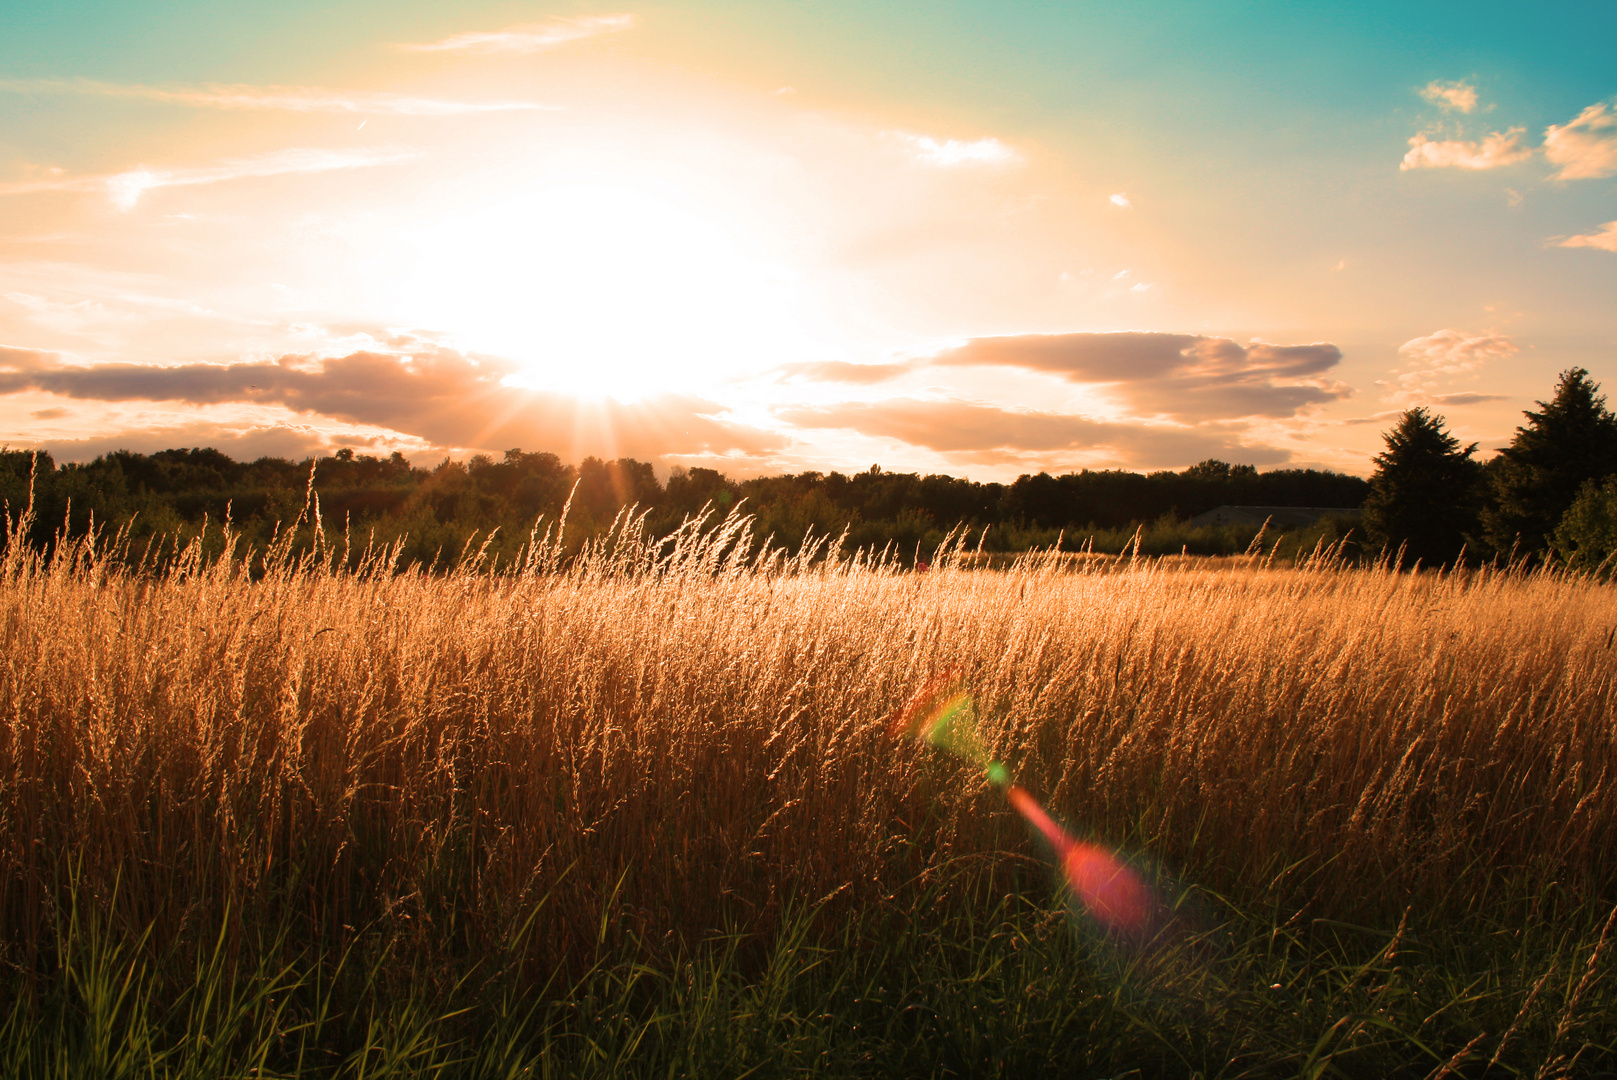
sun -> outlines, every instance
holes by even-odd
[[[792,359],[809,345],[803,298],[793,275],[767,254],[739,220],[656,179],[580,173],[445,214],[427,224],[404,230],[402,278],[397,303],[410,324],[450,334],[469,348],[507,358],[519,364],[516,385],[628,401],[666,392],[700,392],[732,378]]]

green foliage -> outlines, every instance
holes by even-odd
[[[1405,562],[1436,566],[1458,561],[1477,525],[1480,506],[1481,465],[1471,459],[1477,444],[1463,448],[1444,428],[1444,417],[1432,415],[1424,408],[1406,410],[1395,427],[1385,435],[1386,450],[1374,459],[1377,465],[1364,508],[1364,523],[1371,540],[1392,552],[1402,548]]]
[[[1588,480],[1559,523],[1554,535],[1554,546],[1569,567],[1579,571],[1609,574],[1617,557],[1617,475],[1611,475],[1598,483],[1594,480]]]
[[[1493,503],[1484,518],[1488,540],[1500,553],[1515,550],[1534,555],[1543,553],[1551,543],[1551,535],[1586,482],[1617,473],[1617,421],[1584,368],[1573,368],[1562,373],[1553,400],[1539,403],[1541,412],[1526,411],[1527,424],[1518,428],[1511,445],[1500,453],[1491,469]]]
[[[734,928],[658,951],[633,935],[631,912],[610,910],[574,944],[589,961],[580,973],[534,972],[501,959],[546,920],[542,898],[489,957],[442,970],[399,970],[393,931],[360,927],[345,943],[278,962],[272,939],[232,954],[223,927],[167,942],[111,932],[94,901],[74,893],[60,915],[59,969],[31,985],[11,979],[9,1005],[0,1008],[0,1079],[9,1080],[226,1080],[275,1077],[511,1080],[524,1077],[1251,1077],[1436,1075],[1448,1063],[1461,1075],[1590,1075],[1617,1062],[1607,1020],[1617,1008],[1611,921],[1597,905],[1562,910],[1558,921],[1515,930],[1480,910],[1459,923],[1361,927],[1193,893],[1179,897],[1179,925],[1146,950],[1125,950],[1085,933],[1035,864],[1022,864],[1006,889],[963,862],[877,907],[846,915],[797,903],[767,937]]]

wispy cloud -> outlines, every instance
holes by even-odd
[[[1400,164],[1400,170],[1426,168],[1459,168],[1473,170],[1487,170],[1515,164],[1529,159],[1535,151],[1521,144],[1526,128],[1514,127],[1504,132],[1491,133],[1479,142],[1456,140],[1434,141],[1424,134],[1417,134],[1408,140],[1410,148]]]
[[[1617,220],[1606,223],[1593,233],[1567,237],[1556,242],[1556,246],[1572,248],[1585,247],[1617,253]]]
[[[72,80],[0,80],[0,91],[25,94],[70,94],[151,100],[184,106],[206,108],[285,111],[307,113],[387,114],[413,116],[449,116],[496,112],[548,110],[556,106],[530,101],[461,101],[419,97],[381,92],[294,86],[258,86],[234,84],[207,84],[191,87],[161,87],[136,84],[117,84],[80,79]]]
[[[1381,424],[1401,416],[1404,412],[1400,408],[1369,415],[1344,419],[1340,423],[1347,426],[1355,426],[1371,424]]]
[[[628,30],[635,25],[635,15],[621,13],[516,25],[495,31],[476,31],[461,33],[432,43],[401,43],[397,48],[415,52],[460,52],[480,54],[520,54],[540,51],[580,39]]]
[[[1556,179],[1597,179],[1617,174],[1617,113],[1602,102],[1588,106],[1575,118],[1564,125],[1552,125],[1545,131],[1544,150],[1547,159],[1559,167]]]
[[[1475,110],[1479,100],[1476,88],[1463,80],[1450,82],[1435,80],[1420,90],[1420,94],[1426,100],[1448,111],[1457,111],[1468,114]]]
[[[1461,407],[1497,401],[1509,400],[1509,395],[1463,392],[1450,394],[1432,395],[1428,394],[1410,395],[1403,399],[1407,406],[1422,405],[1435,406],[1444,408]],[[1344,419],[1339,423],[1349,426],[1376,424],[1391,426],[1391,422],[1402,416],[1405,410],[1401,407],[1365,416]]]
[[[1455,374],[1475,370],[1488,360],[1513,355],[1519,352],[1519,348],[1509,336],[1490,331],[1477,333],[1448,328],[1404,342],[1398,350],[1401,355],[1423,365],[1424,370],[1437,374]]]
[[[1013,411],[980,404],[896,398],[880,402],[848,402],[825,406],[792,407],[779,411],[782,418],[797,426],[811,428],[844,428],[942,451],[997,449],[1050,450],[1100,442],[1108,432],[1108,425],[1079,416],[1030,411]]]
[[[1496,401],[1509,400],[1509,395],[1466,392],[1438,395],[1433,396],[1430,400],[1432,404],[1444,407],[1465,406]]]
[[[1133,204],[1130,198],[1124,193],[1115,193],[1109,196],[1109,202],[1115,206],[1124,209],[1131,209]]]
[[[986,137],[974,140],[946,139],[942,140],[909,132],[897,131],[890,133],[909,147],[915,158],[926,164],[942,168],[956,168],[966,166],[1006,165],[1022,160],[1015,149],[995,137]]]
[[[1287,461],[1289,452],[1271,447],[1242,444],[1229,426],[1186,427],[1108,422],[1070,414],[1004,409],[979,403],[898,398],[880,402],[846,402],[823,406],[790,407],[776,411],[780,418],[800,428],[851,430],[870,437],[887,438],[953,455],[973,455],[979,460],[992,460],[993,452],[1004,454],[1065,452],[1089,455],[1100,452],[1138,467],[1178,466],[1212,456],[1265,465]]]
[[[119,173],[77,177],[55,177],[47,179],[0,184],[0,196],[53,191],[104,191],[120,209],[132,209],[147,191],[167,187],[205,185],[241,179],[325,172],[378,166],[419,158],[421,152],[408,150],[346,151],[294,148],[254,157],[228,160],[215,165],[180,169],[152,169],[143,166]]]
[[[869,385],[892,380],[916,369],[916,365],[906,362],[884,363],[853,363],[842,361],[823,361],[788,364],[781,367],[779,373],[783,379],[862,385]]]
[[[1509,336],[1491,331],[1475,332],[1446,328],[1405,342],[1398,350],[1408,366],[1394,372],[1396,379],[1379,383],[1385,390],[1383,401],[1404,406],[1419,404],[1468,404],[1494,399],[1493,396],[1462,393],[1439,395],[1435,392],[1444,380],[1477,371],[1490,361],[1515,356],[1521,349]]]

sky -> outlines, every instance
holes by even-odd
[[[1023,0],[578,2],[368,0],[86,0],[82,4],[0,4],[0,444],[82,461],[112,450],[212,445],[238,458],[400,450],[420,464],[515,448],[716,468],[733,476],[881,467],[992,480],[1086,468],[1179,469],[1208,458],[1269,468],[1323,467],[1366,475],[1400,411],[1426,405],[1486,458],[1574,365],[1617,391],[1617,7],[1610,3],[1158,3],[1145,7]]]

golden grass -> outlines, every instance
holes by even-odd
[[[992,750],[1074,827],[1127,846],[1216,891],[1320,915],[1394,921],[1408,903],[1436,915],[1499,896],[1570,893],[1584,902],[1617,893],[1617,725],[1613,709],[1617,591],[1577,578],[1544,573],[1402,574],[1317,561],[1302,567],[1024,561],[1006,572],[974,571],[946,558],[921,575],[874,561],[749,556],[743,522],[658,549],[629,524],[567,565],[543,537],[521,572],[392,573],[383,557],[356,574],[283,553],[254,574],[193,551],[162,577],[125,570],[88,544],[46,563],[13,545],[0,575],[0,918],[8,962],[28,968],[51,941],[53,912],[70,886],[160,943],[205,926],[247,935],[256,920],[294,915],[314,940],[340,940],[380,921],[425,951],[483,949],[547,900],[530,946],[534,962],[556,962],[609,921],[649,947],[738,922],[767,929],[788,901],[880,902],[961,858],[999,865],[1033,850],[982,777],[922,746],[895,744],[883,723],[921,682],[951,666],[962,670]]]

